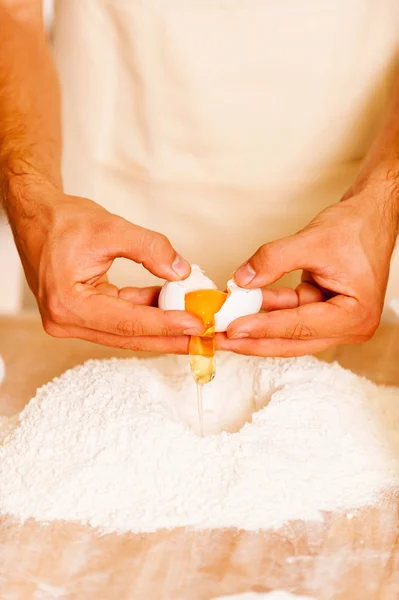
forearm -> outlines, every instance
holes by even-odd
[[[41,16],[40,3],[14,2],[10,7],[10,0],[0,0],[0,201],[11,220],[26,195],[21,192],[29,185],[36,186],[42,184],[61,188],[60,158],[61,154],[60,98],[57,77],[48,47]],[[26,213],[27,207],[22,208]]]
[[[367,187],[371,188],[375,187],[383,191],[379,196],[380,201],[391,209],[399,227],[399,81],[385,115],[385,116],[377,135],[366,156],[359,173],[351,189],[346,196],[347,197],[360,192]]]

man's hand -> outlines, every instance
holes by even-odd
[[[11,211],[11,221],[27,280],[37,300],[45,330],[54,337],[75,337],[106,345],[136,350],[173,353],[187,351],[188,335],[203,332],[203,325],[197,317],[181,311],[163,311],[150,305],[157,300],[157,288],[127,288],[119,290],[108,282],[106,273],[116,257],[124,257],[140,263],[152,273],[167,280],[178,280],[190,275],[190,265],[177,254],[165,236],[132,224],[110,213],[90,200],[68,196],[50,186],[38,188],[32,185],[22,186],[16,183],[13,191],[18,190],[19,198],[11,205],[24,207],[24,213]]]
[[[386,183],[366,187],[362,191],[323,211],[305,228],[293,236],[263,245],[235,274],[235,279],[240,286],[249,288],[264,287],[276,281],[286,273],[303,268],[302,282],[295,291],[285,288],[264,290],[264,309],[269,312],[238,319],[229,326],[227,336],[219,335],[218,348],[245,354],[268,356],[293,356],[314,353],[334,345],[367,341],[372,336],[380,321],[389,272],[390,262],[398,229],[397,192]]]

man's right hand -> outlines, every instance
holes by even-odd
[[[158,288],[129,288],[119,289],[108,282],[106,274],[115,258],[123,257],[141,264],[153,274],[170,281],[183,279],[190,274],[190,265],[177,254],[167,238],[161,234],[135,225],[109,212],[90,200],[66,195],[51,186],[38,186],[19,182],[12,191],[20,197],[14,205],[20,207],[17,211],[11,210],[10,219],[19,252],[29,285],[36,297],[45,330],[54,337],[74,337],[105,345],[141,351],[168,353],[187,353],[189,335],[203,334],[203,324],[197,317],[182,311],[163,311],[151,305],[157,301]]]
[[[107,272],[115,257],[125,257],[141,264],[154,274],[169,280],[179,280],[189,275],[190,267],[183,259],[179,258],[167,239],[162,235],[134,225],[110,213],[91,201],[64,195],[61,190],[61,139],[60,94],[57,74],[49,50],[44,29],[41,0],[0,0],[0,203],[8,216],[29,284],[36,297],[45,329],[51,335],[59,337],[76,337],[106,345],[155,352],[186,352],[188,348],[188,334],[202,333],[204,328],[200,319],[182,311],[164,312],[150,305],[156,300],[157,290],[130,288],[119,290],[107,282]]]

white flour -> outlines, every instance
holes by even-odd
[[[0,511],[24,519],[31,517],[44,521],[59,519],[82,521],[107,531],[151,531],[161,528],[188,526],[199,528],[235,527],[245,529],[276,528],[291,519],[320,520],[322,511],[351,509],[377,501],[382,489],[399,484],[399,388],[378,387],[335,365],[328,365],[311,358],[291,359],[261,359],[222,354],[218,359],[218,372],[215,380],[205,388],[205,423],[210,431],[219,431],[220,425],[240,432],[216,434],[201,439],[188,426],[196,426],[196,396],[186,357],[92,361],[70,371],[40,389],[20,416],[19,422],[10,421],[0,451]],[[243,424],[253,410],[255,401],[258,409],[251,423]]]

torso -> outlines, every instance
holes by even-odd
[[[352,181],[376,131],[392,85],[394,56],[399,49],[399,6],[397,0],[331,0],[321,3],[316,0],[173,0],[58,0],[55,36],[55,51],[64,92],[65,180],[68,192],[87,196],[136,223],[165,233],[188,260],[200,264],[221,286],[237,266],[262,243],[300,229],[324,207],[338,201]],[[115,267],[113,275],[118,284],[144,284],[150,280],[142,269],[125,261]]]

